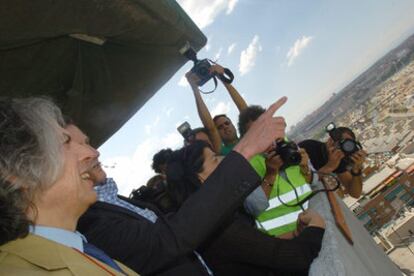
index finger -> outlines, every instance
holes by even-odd
[[[265,113],[265,116],[268,116],[273,117],[274,113],[283,105],[286,103],[287,99],[287,97],[285,96],[279,99],[268,108]]]

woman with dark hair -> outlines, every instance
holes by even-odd
[[[309,210],[299,216],[300,228],[300,234],[291,240],[283,240],[266,235],[255,228],[252,219],[241,211],[224,221],[221,228],[212,235],[199,250],[213,271],[215,275],[284,275],[288,274],[297,275],[306,275],[313,259],[317,257],[321,246],[325,225],[323,219],[315,212]],[[203,189],[203,181],[212,174],[223,158],[214,153],[208,145],[200,140],[173,153],[167,167],[167,179],[169,193],[178,206],[184,203],[186,199],[199,189]]]

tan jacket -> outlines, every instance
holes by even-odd
[[[35,235],[30,234],[26,238],[13,241],[6,244],[0,247],[0,275],[63,275],[85,275],[89,276],[102,275],[123,275],[107,265],[91,257],[95,262],[74,249]],[[139,275],[119,262],[117,263],[127,275]]]

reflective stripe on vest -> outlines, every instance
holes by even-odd
[[[304,198],[311,193],[310,185],[306,183],[305,177],[301,174],[299,166],[294,166],[286,169],[286,173],[290,181],[295,188],[298,195],[298,200],[292,186],[279,176],[276,177],[269,199],[269,207],[255,219],[258,227],[258,228],[271,235],[277,236],[296,230],[296,221],[302,209],[299,206],[291,207],[283,205],[281,201],[290,205],[294,204],[299,200]],[[303,206],[306,210],[308,206],[308,201]],[[277,185],[279,185],[279,198],[277,194]]]

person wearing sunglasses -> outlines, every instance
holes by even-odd
[[[195,99],[198,113],[201,120],[209,135],[210,140],[213,146],[213,150],[217,153],[224,155],[228,154],[239,141],[236,128],[230,119],[224,114],[217,115],[213,119],[205,103],[202,98],[198,85],[199,79],[196,74],[190,71],[185,75],[192,89]],[[247,108],[247,104],[235,88],[230,83],[222,82],[239,111],[240,112]],[[211,72],[219,75],[224,73],[224,68],[217,64],[215,64],[210,67]]]

